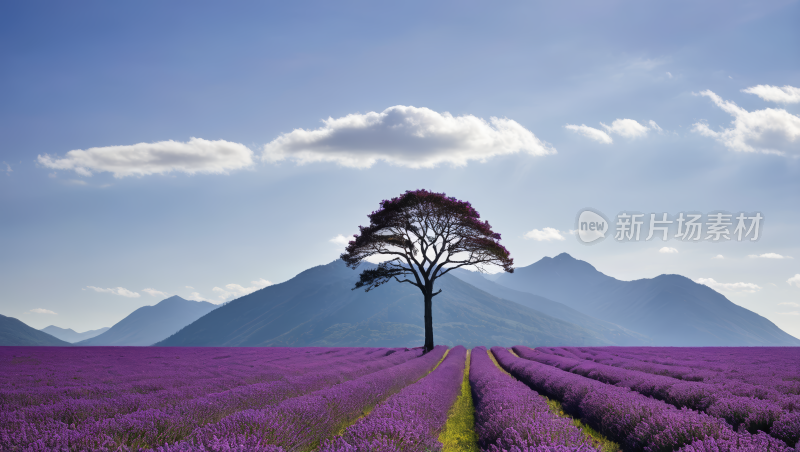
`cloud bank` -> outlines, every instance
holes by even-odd
[[[351,239],[342,235],[343,234],[340,234],[335,237],[329,240],[329,242],[339,245],[344,246],[348,245]]]
[[[640,138],[645,137],[650,130],[654,130],[658,132],[663,132],[663,129],[653,120],[649,121],[650,127],[639,123],[632,119],[616,119],[610,126],[601,122],[600,124],[606,131],[590,127],[584,124],[578,125],[569,124],[565,125],[565,128],[580,134],[595,141],[606,144],[612,144],[613,140],[609,134],[614,134],[626,138]]]
[[[539,156],[557,153],[555,149],[513,120],[493,117],[489,121],[470,115],[454,116],[449,113],[439,113],[429,109],[410,106],[393,106],[379,113],[351,114],[340,118],[323,120],[324,126],[315,130],[297,129],[281,136],[264,146],[262,159],[267,162],[293,161],[299,164],[318,162],[334,162],[346,167],[368,168],[380,161],[407,168],[431,168],[441,164],[463,166],[474,160],[482,162],[496,156],[520,153]]]
[[[226,301],[230,299],[237,298],[259,290],[273,284],[269,281],[262,278],[256,281],[251,281],[252,287],[244,287],[238,284],[227,284],[224,289],[219,287],[215,287],[211,290],[218,294],[219,299]]]
[[[711,278],[700,278],[695,281],[696,283],[705,285],[717,291],[723,292],[744,293],[753,293],[761,289],[761,287],[752,283],[736,282],[738,283],[720,283]]]
[[[567,124],[565,128],[573,131],[593,140],[606,144],[611,144],[613,141],[611,137],[605,132],[601,130],[590,127],[584,124],[578,125]]]
[[[738,106],[733,102],[724,100],[710,90],[706,90],[696,95],[710,98],[714,104],[734,117],[732,128],[724,129],[718,132],[713,130],[704,121],[693,124],[693,130],[701,135],[715,139],[729,149],[738,152],[754,152],[785,155],[789,154],[800,155],[800,117],[791,114],[785,110],[771,108],[750,112]]]
[[[201,296],[202,295],[198,292],[192,292],[189,296],[185,297],[184,298],[188,300],[202,302],[214,302],[211,300],[209,300]]]
[[[187,142],[180,142],[171,140],[152,143],[140,143],[132,145],[97,147],[84,150],[74,150],[67,152],[63,159],[46,154],[38,156],[38,163],[48,168],[60,170],[71,170],[83,176],[91,176],[93,172],[110,172],[117,178],[169,173],[174,171],[190,174],[202,173],[219,174],[226,174],[230,171],[244,168],[253,164],[253,151],[241,144],[222,140],[212,141],[199,138],[192,138]]]
[[[132,298],[139,298],[140,294],[136,292],[131,291],[122,287],[112,288],[103,288],[92,286],[87,286],[87,287],[97,292],[102,293],[109,293],[125,297]]]
[[[552,241],[550,240],[564,241],[565,239],[558,229],[546,227],[541,230],[534,229],[528,232],[524,236],[524,238],[533,240],[538,241]]]
[[[143,289],[143,293],[144,292],[151,296],[156,297],[167,297],[168,295],[167,293],[150,288],[147,288]]]
[[[606,129],[609,133],[613,133],[628,138],[638,138],[646,136],[649,129],[648,127],[638,123],[637,121],[630,119],[617,119],[609,126],[601,122],[601,126]]]
[[[800,103],[800,88],[793,87],[788,85],[782,87],[767,85],[756,85],[758,86],[751,87],[741,90],[742,92],[756,95],[766,101],[785,104],[794,103]]]
[[[765,254],[757,255],[748,255],[749,258],[757,258],[776,259],[794,259],[790,256],[786,256],[775,253],[763,253]]]

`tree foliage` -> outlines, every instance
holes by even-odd
[[[429,330],[430,300],[442,290],[433,293],[433,284],[435,280],[456,268],[471,266],[483,272],[488,265],[498,265],[506,272],[513,273],[513,261],[508,250],[500,243],[501,235],[493,231],[488,221],[481,221],[479,213],[468,202],[425,190],[407,191],[398,197],[382,201],[379,209],[369,215],[370,226],[359,226],[360,231],[348,245],[341,258],[351,268],[356,269],[362,261],[377,255],[386,256],[389,260],[382,262],[375,268],[364,270],[354,288],[365,288],[366,292],[392,280],[414,285],[424,293],[426,306],[426,349],[432,345],[432,334]]]

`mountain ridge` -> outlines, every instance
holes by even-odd
[[[387,284],[366,293],[362,290],[352,290],[360,272],[347,268],[341,260],[326,265],[314,267],[283,283],[267,287],[229,303],[156,345],[167,346],[350,346],[418,345],[423,339],[421,297],[417,288],[407,284]],[[474,345],[524,343],[544,345],[548,343],[614,344],[595,332],[483,291],[451,275],[446,275],[436,282],[443,292],[435,298],[433,310],[435,340],[439,343]]]
[[[0,315],[0,346],[69,346],[69,343],[56,338],[49,334],[33,328],[16,318]]]
[[[100,335],[74,343],[79,346],[149,346],[166,338],[217,308],[213,303],[186,300],[178,296],[172,296],[161,301],[155,305],[140,307]]]
[[[528,266],[517,269],[514,274],[504,274],[497,277],[496,283],[512,289],[538,295],[562,303],[583,313],[651,337],[656,345],[689,346],[745,346],[768,345],[800,345],[800,340],[783,331],[767,319],[732,302],[723,295],[682,275],[663,275],[631,281],[622,281],[602,273],[589,263],[574,258],[564,252],[552,258],[547,257]]]
[[[48,326],[39,330],[64,341],[71,343],[77,342],[97,336],[110,329],[110,327],[104,327],[99,329],[87,331],[79,333],[69,328],[61,328],[54,325]]]

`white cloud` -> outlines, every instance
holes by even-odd
[[[800,117],[791,114],[785,110],[771,108],[749,112],[730,101],[725,101],[709,89],[696,95],[708,97],[720,108],[734,117],[732,128],[722,130],[718,132],[713,130],[704,122],[698,122],[693,125],[693,131],[705,136],[713,138],[731,150],[739,152],[758,152],[784,155],[789,152],[800,156]]]
[[[713,259],[724,259],[724,256],[720,254],[717,255],[712,258]]]
[[[792,277],[787,280],[787,283],[791,285],[795,285],[796,287],[800,288],[800,273]]]
[[[766,101],[786,104],[791,103],[800,103],[800,88],[793,87],[788,85],[782,87],[767,85],[756,85],[758,86],[751,87],[741,90],[742,92],[756,95]]]
[[[666,74],[668,77],[668,78],[672,79],[673,77],[673,76],[670,72],[666,72]]]
[[[268,162],[290,160],[300,164],[316,162],[335,162],[345,167],[368,168],[380,160],[394,165],[412,168],[431,168],[444,163],[459,166],[465,165],[472,160],[483,161],[496,156],[523,152],[535,156],[553,154],[557,151],[549,144],[540,140],[531,132],[512,119],[491,117],[489,121],[470,115],[454,116],[446,112],[441,114],[429,109],[410,106],[393,106],[379,113],[351,114],[340,118],[323,120],[324,126],[315,130],[296,129],[290,133],[286,133],[264,146],[262,159]]]
[[[564,126],[566,129],[574,131],[586,137],[602,143],[609,144],[613,142],[612,138],[605,132],[601,130],[590,127],[583,124],[579,126],[570,124]]]
[[[197,301],[214,302],[211,300],[205,299],[205,298],[201,296],[198,292],[192,292],[189,296],[185,297],[185,299],[193,301]]]
[[[251,281],[252,287],[244,287],[238,284],[227,284],[224,289],[215,286],[212,290],[218,294],[219,299],[224,300],[241,297],[273,284],[261,277],[258,281]]]
[[[678,251],[676,248],[668,247],[663,247],[659,249],[659,253],[671,254],[675,254],[679,252]]]
[[[64,182],[70,185],[86,186],[87,184],[87,182],[83,180],[75,179],[69,179],[71,180],[67,180]]]
[[[63,170],[72,170],[83,176],[89,176],[94,172],[110,172],[117,178],[169,173],[174,171],[191,174],[200,173],[226,174],[230,171],[244,168],[253,164],[253,151],[241,144],[220,140],[212,141],[193,137],[187,142],[170,141],[90,148],[86,150],[74,150],[67,152],[64,158],[53,157],[47,154],[38,156],[38,162],[48,168]]]
[[[653,120],[649,120],[650,128],[651,129],[661,133],[663,132],[663,129]]]
[[[800,307],[800,303],[792,302],[782,302],[778,304],[781,305],[785,305],[795,307]]]
[[[35,308],[30,310],[31,313],[39,314],[56,315],[57,315],[57,313],[53,311],[47,309],[41,308]]]
[[[333,243],[338,245],[345,246],[349,244],[350,239],[340,234],[335,237],[329,240],[329,242]]]
[[[711,278],[700,278],[695,281],[696,283],[706,285],[717,291],[740,293],[753,293],[761,289],[761,287],[752,283],[736,282],[738,283],[720,283]]]
[[[393,259],[397,256],[384,255],[382,254],[376,254],[365,258],[364,260],[373,264],[379,264]]]
[[[777,259],[793,259],[793,257],[789,256],[785,256],[775,253],[763,253],[765,254],[757,255],[748,255],[749,258],[758,258]]]
[[[609,126],[601,122],[601,126],[605,128],[609,133],[613,133],[628,138],[638,138],[646,136],[649,129],[645,126],[632,119],[617,119]]]
[[[121,287],[113,288],[101,288],[93,286],[88,286],[86,287],[101,293],[109,293],[125,297],[132,298],[139,298],[141,294],[133,292]]]
[[[7,175],[11,175],[9,174],[14,171],[12,170],[11,165],[4,161],[2,162],[5,166],[6,164],[6,169],[2,171],[5,171]]]
[[[167,293],[150,288],[147,288],[142,291],[154,297],[167,297],[168,295]]]
[[[185,286],[185,288],[192,290],[194,290],[194,287],[190,286],[186,285],[188,286]]]
[[[532,239],[536,241],[552,241],[550,240],[564,241],[565,239],[562,234],[558,230],[553,228],[546,227],[541,230],[535,229],[528,232],[523,237],[527,239]]]
[[[800,311],[793,311],[789,312],[783,312],[778,314],[785,315],[791,315],[795,316],[800,315]]]

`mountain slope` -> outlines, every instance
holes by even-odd
[[[15,318],[0,315],[0,346],[68,346],[70,344],[41,331],[35,329]]]
[[[546,257],[527,267],[517,269],[514,274],[500,274],[496,282],[514,290],[527,292],[560,302],[585,314],[607,321],[648,336],[653,339],[655,345],[688,346],[741,346],[800,345],[800,340],[786,333],[764,317],[737,305],[707,286],[698,284],[680,275],[661,275],[655,278],[632,281],[621,281],[601,273],[589,264],[563,253],[553,258]]]
[[[78,333],[71,329],[66,329],[51,325],[40,330],[41,331],[51,335],[63,341],[74,343],[97,336],[109,330],[109,327],[106,327],[94,330],[87,331],[82,333]]]
[[[486,278],[483,274],[462,269],[455,269],[450,272],[458,278],[494,296],[518,303],[558,319],[572,323],[594,332],[617,345],[633,345],[650,344],[652,340],[643,335],[621,327],[613,323],[595,318],[580,312],[562,303],[556,302],[534,294],[515,290],[496,283]],[[500,275],[493,275],[496,279]]]
[[[81,346],[148,346],[164,339],[217,308],[216,305],[206,302],[198,302],[186,300],[178,296],[174,296],[164,300],[153,306],[146,306],[139,308],[116,324],[107,331],[95,337],[81,341],[75,344]]]
[[[236,300],[205,316],[156,346],[397,346],[418,345],[423,342],[422,300],[419,290],[408,284],[390,283],[368,292],[351,290],[360,272],[348,269],[341,260],[307,270],[289,281],[268,287]],[[436,283],[444,291],[433,299],[434,338],[436,343],[474,345],[506,345],[521,343],[534,345],[557,344],[614,344],[595,332],[550,316],[517,303],[501,299],[447,274]]]

